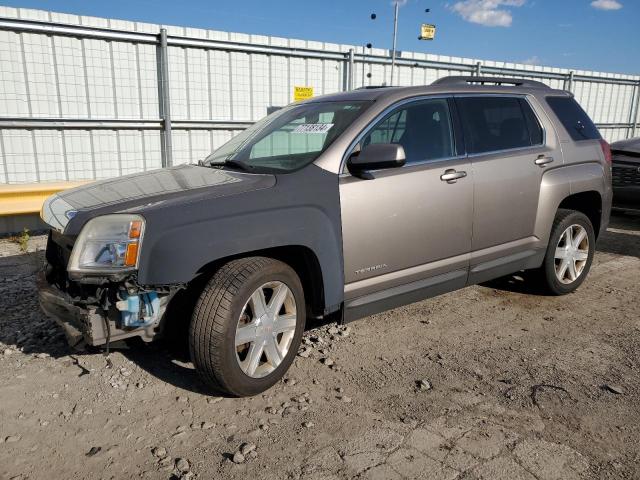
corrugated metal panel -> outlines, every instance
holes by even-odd
[[[21,39],[21,35],[14,32],[4,31],[0,31],[0,84],[2,88],[2,95],[0,95],[0,109],[6,116],[29,116],[29,106],[27,98],[24,65],[22,56]]]
[[[315,96],[345,90],[352,74],[354,87],[389,83],[390,68],[387,50],[365,47],[134,22],[0,6],[0,19],[13,19],[13,25],[0,28],[0,116],[4,119],[43,119],[95,122],[88,127],[16,126],[10,122],[0,129],[0,183],[10,183],[105,178],[162,166],[159,59],[159,29],[165,27],[175,43],[168,46],[169,95],[172,122],[197,121],[206,123],[196,128],[184,123],[172,131],[172,151],[175,164],[198,160],[239,132],[238,128],[208,126],[208,122],[254,122],[266,114],[269,107],[281,107],[293,101],[293,86],[313,86]],[[397,62],[395,85],[424,85],[444,76],[475,72],[479,62],[485,74],[500,76],[518,76],[540,80],[554,88],[565,88],[571,71],[564,69],[403,51]],[[604,137],[611,141],[628,137],[636,99],[640,94],[637,76],[575,70],[572,89],[577,99],[601,127]],[[49,22],[55,32],[37,32],[28,26],[27,21]],[[355,55],[354,72],[349,72],[348,53],[353,48]],[[116,120],[138,122],[121,128]],[[111,122],[108,126],[99,126],[102,121]],[[275,143],[264,148],[279,148]]]
[[[118,144],[117,131],[103,130],[105,131],[93,131],[91,134],[95,167],[95,179],[101,179],[108,178],[117,176],[121,174]]]
[[[37,160],[38,166],[38,181],[45,182],[59,180],[61,175],[64,175],[64,179],[68,180],[68,167],[66,160],[64,140],[65,131],[41,131],[32,131],[33,139],[34,156]]]
[[[83,39],[84,46],[87,82],[87,96],[89,100],[89,118],[116,118],[116,105],[114,95],[115,90],[111,62],[111,53],[108,41],[92,39]]]
[[[7,171],[7,183],[28,183],[40,181],[38,168],[39,164],[34,151],[34,139],[31,131],[6,129],[2,131],[4,163]]]

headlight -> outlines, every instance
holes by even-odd
[[[129,271],[137,268],[140,248],[144,231],[145,221],[140,215],[114,214],[97,217],[89,221],[83,228],[74,245],[68,266],[68,272],[89,273],[107,273]]]

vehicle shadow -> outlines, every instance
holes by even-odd
[[[640,213],[629,213],[613,212],[608,230],[597,241],[596,252],[609,253],[620,255],[640,257]],[[540,287],[536,271],[522,271],[480,284],[485,287],[517,293],[544,296],[550,295]]]
[[[164,329],[159,339],[152,343],[146,344],[139,339],[131,339],[126,342],[131,348],[122,351],[123,355],[153,376],[162,381],[184,390],[204,395],[226,397],[225,393],[213,388],[204,382],[196,371],[191,362],[189,347],[189,323],[199,295],[205,285],[204,281],[199,284],[192,284],[190,289],[178,291],[169,304],[163,318]]]
[[[551,295],[545,289],[540,286],[541,284],[538,278],[538,272],[532,271],[522,271],[482,283],[480,286],[493,289],[530,295],[545,296]]]
[[[188,334],[189,322],[197,297],[198,289],[175,297],[166,312],[166,330],[163,336],[159,341],[152,344],[146,344],[138,339],[129,340],[128,344],[131,348],[122,351],[123,355],[153,376],[176,387],[199,394],[225,397],[229,395],[211,387],[202,380],[192,365],[190,356]],[[306,326],[306,330],[317,328],[337,320],[335,316],[324,319],[308,319]]]
[[[204,383],[193,367],[187,351],[182,348],[177,348],[173,341],[165,338],[154,344],[145,344],[141,341],[129,340],[127,344],[128,348],[121,351],[124,356],[148,373],[161,381],[183,390],[209,396],[225,396],[220,392],[211,388]]]

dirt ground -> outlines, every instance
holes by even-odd
[[[186,358],[164,343],[149,345],[137,344],[110,354],[111,366],[100,351],[76,355],[67,347],[60,329],[38,311],[33,274],[42,263],[43,236],[30,239],[28,254],[7,239],[0,243],[0,479],[154,478],[359,479],[640,479],[640,215],[615,216],[608,232],[600,239],[595,261],[587,282],[574,294],[564,297],[541,296],[525,277],[507,279],[467,289],[361,320],[344,328],[334,324],[310,326],[300,353],[285,380],[263,395],[247,399],[211,397]]]

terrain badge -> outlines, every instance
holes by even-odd
[[[359,275],[371,272],[376,270],[383,269],[388,267],[387,264],[380,264],[372,266],[363,268],[355,271],[355,275]]]

